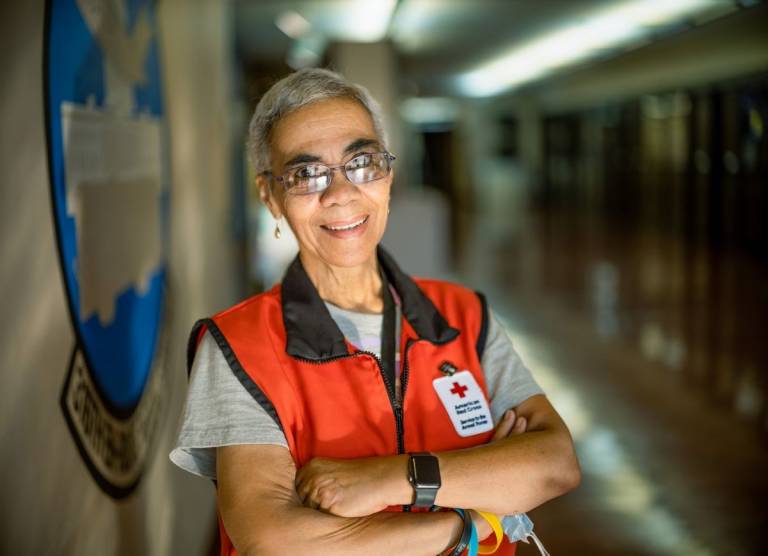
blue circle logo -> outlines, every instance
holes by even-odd
[[[127,494],[137,484],[159,415],[160,383],[153,370],[158,364],[159,342],[165,295],[168,209],[166,143],[154,4],[146,0],[50,0],[47,10],[45,84],[51,193],[62,271],[77,340],[62,398],[65,415],[86,462],[102,488],[117,496]]]

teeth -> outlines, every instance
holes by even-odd
[[[327,226],[323,226],[330,230],[336,231],[349,230],[354,228],[362,224],[367,219],[367,215],[359,221],[346,226],[337,227]]]

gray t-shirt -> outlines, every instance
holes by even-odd
[[[210,332],[206,332],[199,345],[194,360],[188,392],[176,448],[170,454],[170,459],[182,469],[207,478],[216,479],[216,446],[251,444],[270,444],[288,446],[285,436],[277,424],[246,390],[235,376]],[[487,341],[481,362],[488,390],[491,413],[495,424],[506,410],[515,407],[530,397],[543,392],[520,359],[504,329],[490,309]],[[326,302],[330,314],[346,338],[358,348],[380,354],[382,315],[359,313],[342,309]],[[395,321],[400,323],[399,306]]]

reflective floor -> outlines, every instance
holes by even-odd
[[[460,280],[487,292],[493,308],[502,315],[518,350],[569,425],[575,440],[584,474],[580,489],[531,513],[538,535],[553,555],[768,555],[768,425],[766,399],[768,301],[766,269],[747,257],[672,240],[660,232],[642,231],[566,213],[525,214],[508,218],[472,221],[460,264]],[[537,554],[535,547],[521,545],[520,556]]]

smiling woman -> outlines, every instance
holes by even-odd
[[[362,176],[375,178],[359,185],[350,182],[345,165],[351,163],[373,165],[373,154],[382,149],[369,111],[355,99],[337,97],[314,102],[283,117],[272,130],[270,148],[271,172],[262,173],[257,179],[261,197],[276,219],[285,217],[299,242],[301,262],[314,283],[320,286],[319,292],[322,299],[339,298],[328,289],[346,292],[339,306],[349,309],[362,308],[375,299],[382,284],[373,282],[373,288],[349,288],[350,285],[369,280],[378,276],[375,249],[385,230],[393,175],[388,165],[379,165]],[[322,184],[326,184],[321,195],[318,186],[309,194],[293,191],[298,187],[297,182],[318,182],[317,172],[323,172]],[[329,166],[317,166],[314,162],[345,167],[344,177],[327,172]],[[282,187],[274,187],[273,175],[282,176]],[[381,311],[381,305],[374,301],[371,312]],[[348,297],[365,294],[357,300]]]
[[[379,245],[387,223],[394,157],[388,152],[378,107],[366,90],[325,69],[299,70],[273,86],[257,106],[251,125],[249,142],[261,198],[277,221],[285,218],[298,240],[299,253],[280,284],[194,326],[189,345],[191,379],[183,425],[172,460],[186,470],[217,480],[222,554],[460,554],[492,533],[493,516],[524,512],[575,487],[581,477],[568,430],[520,360],[481,294],[448,282],[408,277]],[[497,532],[498,555],[514,554],[516,546]]]

